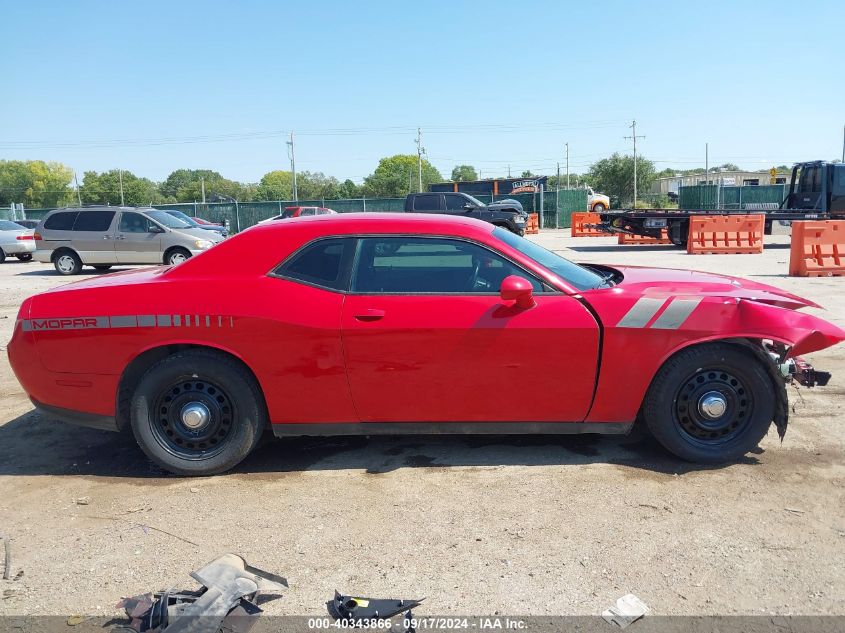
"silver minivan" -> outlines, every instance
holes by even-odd
[[[48,213],[35,230],[36,249],[33,255],[36,261],[53,264],[59,273],[65,275],[79,274],[83,265],[89,265],[98,270],[107,270],[115,265],[164,264],[174,265],[208,249],[224,239],[213,232],[193,228],[186,222],[163,211],[149,208],[103,207],[57,209]]]

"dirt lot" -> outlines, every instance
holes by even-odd
[[[334,589],[386,597],[428,597],[418,615],[485,613],[522,614],[597,614],[625,593],[634,592],[658,614],[845,614],[845,398],[845,344],[810,357],[817,367],[835,372],[830,386],[812,391],[790,389],[794,413],[783,445],[772,430],[757,453],[734,465],[707,469],[677,462],[641,432],[627,437],[426,437],[285,440],[267,443],[232,474],[197,480],[173,478],[150,466],[129,438],[38,419],[12,374],[4,354],[0,363],[0,530],[13,539],[13,581],[0,581],[0,614],[111,614],[119,597],[188,583],[187,573],[227,550],[240,553],[255,565],[287,576],[292,586],[283,599],[265,605],[270,614],[321,615]],[[845,326],[845,278],[795,279],[787,277],[788,236],[772,236],[763,255],[690,256],[672,247],[620,247],[610,238],[572,240],[562,232],[547,231],[537,240],[575,260],[683,267],[736,274],[782,287],[828,306],[823,316]],[[0,266],[0,340],[8,341],[20,301],[27,295],[67,282],[45,265],[13,261]]]

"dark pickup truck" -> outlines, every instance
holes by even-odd
[[[518,235],[524,235],[528,215],[517,200],[503,200],[487,205],[465,193],[414,193],[407,195],[405,203],[405,212],[422,213],[438,213],[476,218],[507,229]]]

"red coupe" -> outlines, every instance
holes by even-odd
[[[666,448],[683,459],[710,463],[736,459],[755,447],[774,422],[782,436],[786,429],[788,410],[785,381],[794,376],[806,384],[825,383],[829,375],[814,370],[796,355],[829,347],[845,339],[845,330],[798,310],[816,304],[773,287],[726,276],[689,271],[575,264],[501,228],[476,220],[412,214],[340,214],[258,225],[177,266],[117,273],[58,287],[23,302],[8,351],[12,368],[37,409],[46,415],[86,425],[132,433],[149,458],[176,474],[205,475],[228,470],[245,458],[268,427],[278,436],[401,433],[626,433],[639,417]]]

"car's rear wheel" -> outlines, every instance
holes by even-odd
[[[594,205],[593,210],[594,213],[599,213],[604,212],[605,208],[604,204],[600,203],[598,203]]]
[[[20,254],[16,254],[16,258],[21,261],[24,262],[32,261],[33,257],[31,253],[24,253]]]
[[[738,459],[757,446],[767,432],[774,417],[776,396],[771,377],[759,358],[739,346],[727,344],[708,344],[681,351],[666,362],[652,381],[643,405],[643,417],[650,431],[663,446],[682,459],[702,463],[721,463]]]
[[[82,268],[82,262],[80,258],[75,252],[68,250],[58,252],[54,257],[53,261],[55,269],[62,275],[74,275],[79,273]]]
[[[186,249],[179,247],[175,247],[168,251],[165,256],[165,263],[169,265],[177,265],[184,262],[191,257],[191,253]]]
[[[1,263],[5,262],[6,256],[5,252],[1,249],[0,250],[0,263]]]
[[[167,357],[150,368],[141,379],[131,399],[131,426],[136,440],[147,456],[163,468],[176,474],[199,476],[216,474],[230,469],[243,460],[255,446],[268,422],[263,396],[253,376],[239,363],[213,351],[190,350]]]

